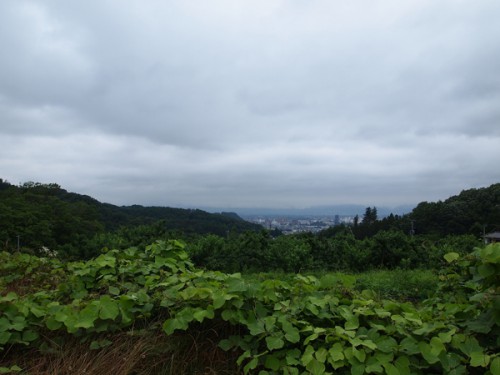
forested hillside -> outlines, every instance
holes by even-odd
[[[500,230],[500,183],[483,188],[465,190],[458,194],[443,201],[433,202],[421,202],[408,214],[401,216],[392,214],[383,218],[378,218],[376,207],[368,207],[363,217],[355,220],[352,230],[356,238],[361,239],[372,236],[381,231],[396,230],[409,234],[425,235],[437,239],[449,235],[462,235],[467,234],[477,236],[496,230]],[[334,234],[343,228],[330,228],[323,234]]]
[[[39,249],[43,247],[59,250],[78,257],[88,257],[101,246],[113,246],[112,234],[121,233],[121,239],[126,232],[128,237],[141,238],[146,241],[152,241],[169,233],[175,233],[176,237],[185,238],[194,235],[203,235],[208,234],[225,235],[229,232],[239,232],[261,230],[260,226],[245,221],[234,215],[209,213],[199,210],[162,207],[125,206],[121,207],[101,202],[88,196],[66,191],[56,184],[43,184],[30,182],[19,186],[12,185],[0,179],[0,249],[14,249],[18,246],[29,249]],[[128,242],[125,246],[138,245]]]
[[[35,252],[43,247],[57,250],[62,257],[85,258],[97,255],[102,247],[122,249],[132,246],[143,246],[158,239],[188,239],[195,262],[200,266],[234,271],[281,269],[292,270],[310,268],[363,270],[370,266],[391,268],[405,266],[416,267],[430,259],[421,252],[433,254],[428,244],[442,243],[445,236],[466,235],[467,248],[473,239],[480,241],[482,233],[500,229],[500,183],[484,188],[466,190],[443,201],[419,203],[408,215],[377,218],[377,207],[368,207],[363,217],[355,220],[353,225],[332,227],[316,235],[299,235],[274,241],[272,234],[262,230],[260,226],[246,222],[233,213],[211,214],[200,210],[158,207],[128,206],[122,207],[100,202],[91,197],[66,191],[56,184],[26,183],[17,187],[0,179],[0,248],[6,250],[21,249]],[[274,262],[269,260],[270,254],[275,254]]]
[[[410,217],[415,223],[415,227],[420,233],[441,235],[456,234],[479,234],[500,229],[500,182],[484,188],[464,190],[460,194],[451,197],[443,201],[433,202],[421,202],[412,212]]]

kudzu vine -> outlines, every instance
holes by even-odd
[[[218,346],[225,350],[238,352],[238,363],[243,373],[274,374],[433,374],[457,374],[480,373],[500,375],[500,244],[490,245],[463,257],[453,252],[444,256],[449,266],[440,273],[441,285],[435,296],[419,304],[380,299],[371,291],[356,292],[349,280],[297,275],[291,281],[275,280],[251,281],[241,275],[196,269],[191,263],[182,243],[177,241],[159,241],[143,249],[132,248],[122,251],[105,249],[101,255],[89,261],[63,264],[56,259],[42,258],[24,254],[0,253],[0,355],[10,347],[48,345],[44,339],[47,332],[75,335],[89,340],[89,347],[95,350],[112,344],[112,340],[98,339],[99,333],[127,330],[139,322],[147,323],[161,320],[161,330],[168,335],[189,330],[195,324],[205,324],[216,321],[236,329],[237,334],[222,336]],[[0,367],[0,372],[18,371],[17,367]]]

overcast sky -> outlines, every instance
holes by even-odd
[[[0,11],[0,177],[14,184],[30,181],[59,183],[63,188],[118,205],[140,204],[185,207],[305,207],[326,204],[358,203],[367,205],[392,206],[444,199],[465,189],[488,186],[500,180],[500,0],[379,0],[282,0],[177,0],[85,0],[1,0]]]

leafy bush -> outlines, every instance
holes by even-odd
[[[372,291],[356,291],[353,276],[335,278],[294,275],[289,279],[246,280],[242,275],[200,270],[192,266],[182,243],[175,241],[159,241],[143,249],[131,248],[124,251],[110,250],[87,262],[74,262],[63,266],[63,282],[55,288],[24,290],[22,295],[12,291],[0,294],[0,353],[14,353],[24,346],[40,348],[69,335],[89,343],[89,349],[101,350],[113,344],[113,336],[125,331],[133,332],[138,326],[155,328],[157,321],[166,335],[188,334],[201,327],[219,327],[219,347],[238,356],[237,364],[244,373],[282,374],[369,374],[489,373],[495,375],[500,373],[499,306],[500,245],[491,245],[464,257],[454,252],[445,256],[451,266],[440,275],[442,284],[437,295],[418,305],[380,298]],[[52,259],[33,258],[30,262],[50,265],[43,273],[61,272],[61,263]],[[16,258],[13,254],[3,255],[6,264]],[[4,272],[0,281],[4,286],[9,282]]]

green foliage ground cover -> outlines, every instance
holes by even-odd
[[[329,283],[330,285],[357,291],[370,290],[374,292],[377,299],[391,299],[401,301],[405,301],[420,302],[433,296],[438,288],[439,278],[437,271],[421,269],[413,270],[397,269],[395,270],[375,270],[359,273],[333,272],[316,272],[311,274],[323,283]],[[247,282],[261,282],[271,279],[278,279],[290,283],[294,282],[296,274],[280,272],[270,272],[266,273],[258,273],[244,274],[244,277]]]
[[[357,291],[351,278],[305,276],[298,274],[288,279],[247,280],[239,274],[231,274],[197,269],[192,266],[181,242],[163,240],[143,249],[131,248],[125,251],[109,250],[89,261],[64,264],[57,260],[21,254],[2,253],[0,261],[0,354],[1,372],[16,371],[18,364],[13,354],[34,347],[49,354],[53,343],[70,336],[88,343],[90,351],[116,345],[112,338],[141,327],[168,335],[188,335],[194,327],[212,326],[225,327],[218,338],[218,346],[239,356],[235,368],[244,373],[272,374],[329,373],[364,374],[416,374],[447,373],[452,374],[483,373],[496,375],[500,373],[499,341],[500,333],[500,245],[491,245],[464,257],[455,252],[445,255],[451,266],[442,271],[438,294],[418,304],[382,298],[375,291]]]

